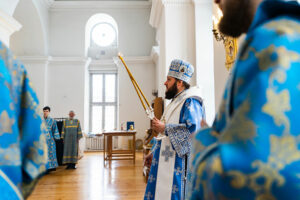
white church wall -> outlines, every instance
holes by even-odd
[[[97,8],[85,9],[77,8],[61,9],[55,6],[50,9],[50,55],[62,57],[74,56],[79,57],[84,56],[85,44],[85,27],[89,18],[95,14],[100,13],[104,13],[113,17],[116,21],[118,26],[119,36],[118,45],[119,43],[119,51],[123,53],[125,57],[128,56],[150,56],[151,48],[154,43],[155,36],[154,31],[147,23],[149,18],[150,6],[147,6],[142,9],[132,7],[128,8],[124,7],[110,8]],[[149,121],[145,116],[144,112],[138,104],[138,98],[135,93],[129,93],[130,89],[134,92],[127,74],[123,74],[121,69],[119,76],[119,92],[119,122],[131,121],[135,121],[138,134],[136,137],[143,138],[145,129],[149,128]],[[136,79],[141,79],[141,86],[146,94],[151,94],[151,90],[155,88],[152,85],[154,77],[154,64],[149,65],[142,62],[138,64]],[[73,103],[79,111],[76,116],[87,117],[87,113],[82,111],[88,106],[84,105],[84,87],[82,87],[78,93],[67,92],[71,96],[77,94],[77,103]],[[56,91],[49,86],[49,105],[53,101],[54,108],[59,107],[62,109],[59,100],[54,99],[56,95],[62,102],[61,92]],[[77,83],[83,86],[89,83],[83,78],[85,72],[76,70],[71,73],[78,78]],[[52,66],[53,73],[50,77],[55,74],[54,70],[63,70],[58,67]],[[139,73],[139,70],[147,72],[146,74]],[[123,82],[124,75],[128,80]],[[50,79],[53,81],[59,77]],[[87,132],[87,126],[83,129]],[[86,122],[84,126],[89,125]],[[129,67],[135,68],[134,65]],[[150,76],[152,78],[144,78]]]
[[[32,0],[33,3],[37,9],[37,11],[39,15],[41,23],[42,31],[43,31],[44,49],[45,55],[48,55],[49,45],[49,9],[48,11],[50,4],[51,0]]]
[[[215,88],[216,112],[218,111],[220,104],[222,100],[225,88],[227,81],[231,74],[231,72],[226,69],[225,65],[225,61],[226,59],[224,46],[222,42],[223,41],[216,41],[214,37],[214,64]],[[239,50],[245,38],[245,34],[243,34],[238,40],[238,50]],[[214,3],[213,10],[213,12],[216,17],[217,15],[217,7]]]
[[[25,0],[28,4],[23,4],[16,9],[15,16],[21,19],[24,26],[23,32],[15,36],[11,39],[13,46],[13,50],[17,55],[25,64],[32,82],[38,94],[42,106],[48,105],[52,108],[51,117],[67,117],[69,110],[75,110],[77,116],[82,122],[82,128],[85,129],[84,124],[86,114],[84,110],[87,106],[84,99],[86,92],[87,77],[85,76],[86,64],[86,59],[84,58],[85,42],[85,26],[87,21],[93,14],[100,13],[105,13],[110,15],[117,21],[119,30],[119,50],[126,56],[134,56],[136,60],[144,60],[144,56],[149,56],[155,39],[155,33],[148,23],[150,8],[149,2],[135,2],[131,5],[127,6],[120,6],[112,2],[114,6],[111,8],[101,6],[93,8],[72,7],[57,6],[56,1],[51,7],[48,14],[44,9],[43,4],[37,4],[36,0],[29,1]],[[142,109],[135,93],[131,93],[128,91],[134,92],[130,81],[127,74],[123,74],[122,69],[119,74],[120,80],[120,102],[119,122],[130,121],[135,121],[139,139],[143,137],[145,129],[149,128],[149,122]],[[134,61],[132,64],[133,72],[135,76],[149,100],[152,99],[151,93],[155,86],[155,71],[154,64],[147,59],[149,61]],[[50,56],[43,64],[40,59],[46,54]],[[48,37],[45,33],[44,25],[48,26]],[[47,43],[48,39],[50,43],[49,48],[47,48]],[[46,46],[48,51],[44,51]],[[126,76],[128,80],[124,81]],[[64,4],[67,2],[59,2]]]
[[[10,47],[13,53],[22,61],[26,68],[30,79],[36,92],[40,103],[42,107],[45,103],[46,91],[46,78],[47,80],[46,72],[48,60],[47,51],[47,34],[44,28],[48,25],[43,24],[48,19],[46,18],[48,11],[47,13],[46,5],[40,1],[34,0],[21,0],[15,10],[13,15],[22,25],[22,29],[18,32],[14,33],[10,39]]]
[[[32,86],[38,97],[39,101],[41,107],[47,104],[47,95],[47,80],[48,76],[46,76],[47,72],[48,60],[49,58],[46,56],[37,56],[33,57],[27,56],[22,56],[17,58],[24,64],[28,73],[29,80],[31,81],[32,85]]]
[[[19,3],[19,0],[13,0],[9,1],[1,1],[0,6],[0,19],[1,17],[0,24],[0,39],[5,45],[9,47],[10,36],[16,31],[19,31],[22,26],[16,19],[12,16],[18,3]]]
[[[165,87],[163,83],[167,80],[166,79],[170,64],[173,59],[182,59],[187,61],[195,66],[196,62],[195,51],[195,41],[194,15],[193,6],[191,2],[185,1],[180,2],[174,1],[168,1],[164,2],[160,1],[154,1],[153,3],[150,20],[150,24],[157,29],[157,39],[160,41],[157,41],[159,48],[159,56],[157,64],[157,74],[156,83],[158,91],[159,96],[164,96],[165,91]],[[190,82],[192,86],[196,85],[196,80],[195,75]]]
[[[195,29],[196,35],[195,39],[196,47],[196,69],[195,74],[197,81],[197,85],[201,88],[202,94],[203,99],[206,112],[206,120],[208,124],[212,124],[215,116],[215,88],[214,79],[215,81],[214,72],[214,59],[213,40],[212,29],[212,21],[207,19],[212,19],[212,6],[213,2],[209,0],[194,0],[195,18]]]
[[[137,138],[143,138],[145,135],[145,130],[150,128],[150,120],[147,116],[137,95],[129,77],[125,69],[122,65],[118,65],[119,87],[119,120],[120,124],[127,121],[134,121],[137,132]],[[152,94],[152,91],[155,87],[155,67],[150,57],[144,57],[140,58],[124,58],[132,74],[141,88],[149,102],[151,105],[151,101],[155,98]]]
[[[72,57],[68,58],[64,57],[65,58],[54,57],[49,63],[47,72],[48,78],[47,85],[47,89],[48,104],[52,110],[52,117],[68,117],[69,110],[74,110],[76,116],[82,123],[82,128],[84,129],[83,119],[84,115],[84,98],[85,90],[84,92],[85,82],[85,78],[84,74],[85,70],[85,64],[86,60],[84,58]]]
[[[0,10],[4,12],[10,16],[12,16],[15,10],[17,5],[19,2],[19,0],[10,0],[8,1],[1,1],[0,6]]]
[[[92,6],[85,8],[75,6],[76,2],[56,2],[50,10],[50,54],[53,56],[84,56],[85,40],[85,25],[89,18],[95,14],[100,13],[104,13],[113,17],[117,21],[119,32],[119,51],[128,56],[150,56],[151,48],[155,41],[155,31],[148,23],[150,12],[150,4],[147,2],[143,2],[142,6],[129,6],[125,4],[124,6],[99,6],[92,7]],[[66,3],[70,6],[62,6]],[[134,3],[138,5],[138,2]]]
[[[220,104],[222,100],[225,87],[226,83],[230,73],[226,68],[225,65],[225,51],[224,46],[222,42],[217,42],[214,38],[214,56],[215,54],[214,61],[214,67],[215,87],[215,104],[216,112],[218,111]]]
[[[36,56],[47,55],[46,46],[46,36],[44,35],[45,31],[43,29],[42,21],[38,11],[41,7],[36,7],[35,3],[31,0],[23,0],[18,3],[13,16],[18,21],[23,25],[22,29],[11,36],[10,42],[10,46],[15,55],[20,56]]]

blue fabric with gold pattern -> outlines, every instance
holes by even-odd
[[[45,135],[48,149],[48,161],[46,165],[46,169],[54,169],[58,166],[56,154],[56,145],[55,140],[59,140],[60,138],[60,137],[57,125],[56,120],[55,120],[49,116],[45,119],[43,119],[43,121],[45,124],[47,128],[46,129],[42,129],[42,131]]]
[[[247,35],[231,77],[227,85],[223,101],[212,128],[204,129],[196,134],[192,149],[192,183],[189,188],[188,199],[205,199],[209,200],[220,199],[241,199],[245,200],[260,199],[300,199],[300,116],[300,25],[300,5],[295,1],[266,0],[262,2]]]
[[[41,131],[41,121],[37,97],[32,88],[25,69],[17,60],[15,60],[6,46],[0,42],[0,115],[0,192],[0,200],[10,200],[26,198],[32,190],[38,177],[44,172],[47,159],[47,150],[45,138]]]

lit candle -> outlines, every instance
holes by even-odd
[[[217,29],[218,21],[214,15],[213,17],[213,29],[216,30]]]

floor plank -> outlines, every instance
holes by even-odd
[[[66,170],[64,166],[60,166],[56,171],[44,176],[39,182],[32,194],[28,199],[31,200],[39,200],[43,199],[50,200],[104,200],[139,200],[143,198],[146,185],[144,181],[144,177],[142,175],[142,153],[137,152],[136,162],[134,165],[132,161],[112,161],[110,165],[103,166],[103,154],[100,152],[87,152],[79,162],[76,170]]]

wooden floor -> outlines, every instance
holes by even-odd
[[[146,185],[144,181],[144,177],[142,175],[142,153],[137,153],[136,162],[134,165],[132,161],[112,161],[110,166],[108,162],[104,168],[103,163],[103,154],[99,151],[94,153],[85,153],[84,157],[79,162],[76,170],[66,170],[64,166],[60,166],[56,171],[44,176],[39,182],[34,191],[28,199],[31,200],[141,200],[143,197]]]

